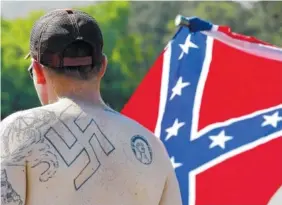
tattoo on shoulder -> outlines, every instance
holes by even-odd
[[[8,178],[7,174],[6,169],[1,170],[1,204],[3,205],[14,204],[19,205],[23,205],[23,202],[20,196],[14,189],[8,179]]]
[[[7,166],[12,166],[21,164],[25,161],[31,164],[31,167],[36,167],[40,164],[44,163],[48,165],[46,170],[41,173],[39,180],[42,181],[46,181],[54,175],[58,166],[58,162],[57,157],[50,148],[50,145],[47,144],[40,131],[41,127],[49,124],[56,119],[55,113],[50,111],[40,109],[42,110],[36,110],[22,115],[18,117],[11,123],[5,128],[2,138],[2,145],[4,148],[1,154],[1,159],[9,159]],[[11,151],[9,148],[11,144],[16,145],[17,149]]]
[[[20,117],[5,130],[4,137],[5,141],[3,143],[7,148],[10,142],[22,144],[19,149],[11,153],[9,149],[6,149],[1,157],[5,158],[9,157],[12,161],[10,165],[15,165],[22,160],[26,160],[31,164],[33,168],[37,167],[42,164],[47,164],[47,168],[41,173],[39,180],[42,182],[46,182],[55,175],[60,165],[65,165],[70,168],[74,166],[82,166],[81,168],[72,178],[75,190],[79,190],[97,171],[100,167],[102,163],[100,159],[101,155],[108,156],[116,149],[101,129],[94,119],[90,118],[75,105],[71,104],[57,116],[54,112],[43,110],[24,116]],[[77,116],[70,116],[69,113],[75,110],[77,110]],[[28,140],[25,136],[29,136]],[[80,142],[82,138],[84,142]],[[44,130],[41,128],[45,126]]]
[[[140,135],[136,135],[131,138],[131,147],[134,154],[137,160],[146,165],[148,165],[152,163],[153,157],[152,149],[149,143],[146,138]]]

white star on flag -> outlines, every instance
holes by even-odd
[[[191,35],[188,35],[186,39],[184,44],[179,44],[180,48],[181,46],[182,51],[178,59],[179,60],[183,58],[185,52],[186,55],[187,53],[188,55],[189,49],[190,47],[195,48],[199,48],[198,46],[191,42]]]
[[[166,141],[172,137],[173,136],[177,136],[178,134],[178,132],[179,128],[180,128],[186,124],[184,122],[180,122],[180,124],[177,118],[174,122],[174,125],[173,123],[172,127],[166,129],[165,131],[168,133],[165,139]]]
[[[216,136],[212,136],[208,137],[212,140],[212,142],[209,147],[210,149],[216,146],[220,146],[223,150],[225,147],[225,143],[230,140],[234,138],[231,136],[227,136],[226,137],[225,132],[224,130],[222,131]]]
[[[175,158],[173,157],[171,157],[170,160],[174,169],[175,169],[183,165],[184,164],[180,163],[175,162]]]
[[[279,121],[282,121],[282,117],[277,114],[279,114],[278,111],[276,112],[272,115],[264,115],[263,117],[265,121],[263,122],[261,126],[263,127],[267,125],[270,125],[274,127],[275,128],[276,128]]]
[[[179,78],[176,84],[172,90],[172,93],[170,99],[171,101],[176,95],[181,96],[182,92],[182,89],[185,87],[190,85],[190,83],[188,82],[182,82],[182,77],[179,77]]]

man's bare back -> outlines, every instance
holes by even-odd
[[[136,205],[142,204],[151,205],[181,205],[179,188],[175,174],[163,144],[147,130],[135,122],[106,107],[98,106],[92,106],[72,101],[68,99],[62,99],[56,103],[26,111],[16,113],[6,119],[0,124],[1,146],[1,200],[3,204],[50,205]]]

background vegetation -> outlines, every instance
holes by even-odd
[[[102,84],[102,94],[105,101],[116,110],[120,110],[127,101],[146,73],[158,55],[175,32],[174,21],[175,16],[180,13],[186,16],[198,16],[217,24],[222,24],[230,26],[233,31],[248,35],[254,36],[263,40],[281,47],[282,33],[282,2],[257,2],[249,3],[227,2],[118,2],[116,1],[99,3],[80,8],[79,9],[87,12],[98,20],[104,33],[105,51],[109,60],[109,64],[108,69]],[[40,105],[28,74],[26,70],[30,62],[23,59],[29,48],[29,35],[33,24],[45,11],[31,12],[26,18],[8,19],[1,19],[1,47],[2,51],[1,66],[1,118],[3,119],[8,115],[16,111],[29,108]]]

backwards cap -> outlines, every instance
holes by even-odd
[[[30,38],[30,52],[27,57],[32,57],[40,63],[48,67],[55,68],[61,68],[65,66],[78,66],[95,65],[100,63],[102,58],[103,42],[102,33],[95,19],[83,12],[70,9],[60,9],[49,12],[40,18],[35,24],[32,30]],[[92,56],[78,57],[72,57],[64,56],[64,51],[68,46],[77,41],[83,41],[89,44],[93,49]]]

